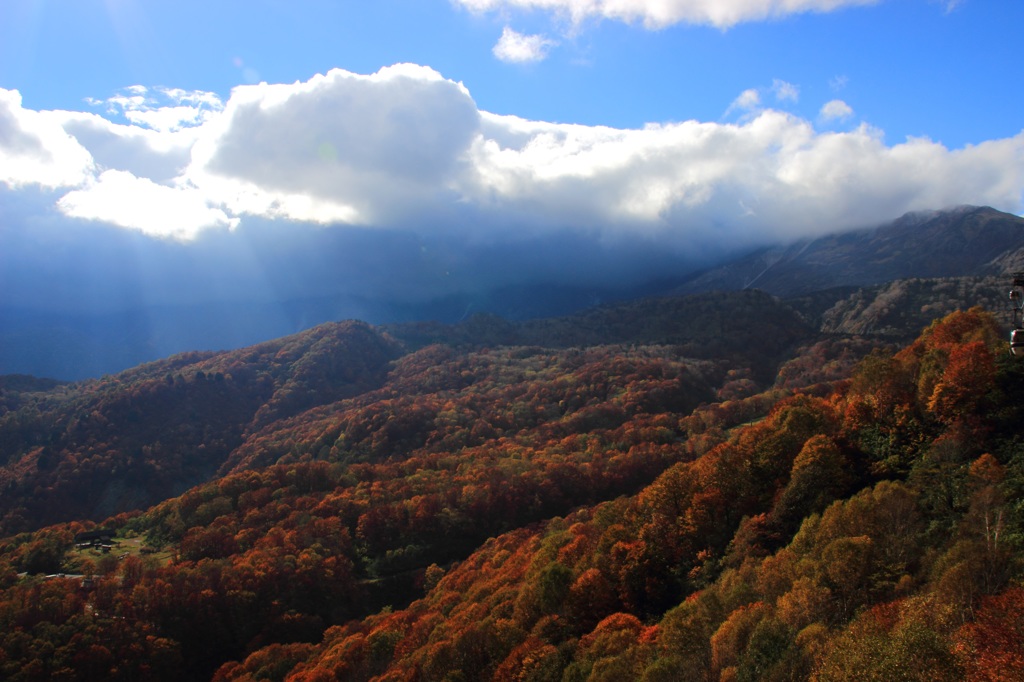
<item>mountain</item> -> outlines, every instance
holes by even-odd
[[[772,400],[751,395],[813,330],[762,292],[627,303],[574,318],[511,327],[532,345],[492,345],[489,337],[458,347],[435,343],[403,346],[399,339],[362,323],[335,323],[239,351],[183,354],[99,380],[59,385],[22,379],[6,382],[0,428],[4,441],[3,535],[63,520],[64,524],[0,540],[0,589],[22,590],[34,579],[18,579],[17,572],[91,574],[94,586],[128,566],[176,566],[165,590],[130,578],[119,583],[163,614],[143,623],[112,593],[69,608],[60,627],[78,629],[123,663],[121,675],[147,678],[173,672],[177,679],[206,679],[225,661],[245,657],[256,643],[317,639],[327,625],[358,618],[421,594],[425,567],[460,561],[491,537],[640,489],[675,462],[692,457],[721,437],[697,422],[683,424],[699,406],[728,395],[736,403],[716,419],[722,426],[758,417]],[[35,639],[49,617],[26,614],[0,598],[0,627]],[[98,522],[116,539],[122,559],[73,543]],[[111,676],[99,649],[81,652],[75,644],[66,649],[80,675]],[[6,679],[31,679],[17,654],[5,638],[0,670]],[[712,347],[691,358],[681,351],[726,330],[733,336],[717,355]],[[42,677],[59,674],[63,653],[43,667]],[[693,331],[684,322],[692,313],[708,328]],[[221,573],[222,585],[211,589],[209,569]],[[760,350],[744,359],[737,349],[757,345]],[[759,339],[758,323],[778,340]],[[735,324],[737,312],[756,326]]]
[[[912,213],[883,226],[799,241],[788,245],[769,247],[702,273],[677,289],[677,293],[756,288],[786,298],[844,286],[870,286],[907,278],[981,277],[1001,274],[1018,267],[1024,243],[1024,218],[1000,212],[990,208],[965,206],[950,210]]]
[[[754,365],[768,369],[797,342],[808,338],[814,331],[791,307],[761,291],[711,292],[697,296],[656,297],[594,307],[565,317],[528,320],[516,322],[481,314],[454,325],[435,323],[408,323],[383,327],[412,348],[434,343],[460,346],[499,345],[517,345],[567,348],[614,344],[652,344],[677,346],[682,355],[698,358],[731,359],[742,365]]]

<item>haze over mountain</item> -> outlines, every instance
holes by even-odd
[[[36,225],[30,230],[10,229],[0,261],[0,372],[77,379],[114,372],[177,352],[235,348],[299,331],[327,321],[357,318],[374,324],[433,320],[450,323],[484,311],[512,320],[558,316],[602,303],[676,291],[684,293],[752,287],[787,297],[843,285],[869,285],[902,278],[980,276],[1003,273],[1024,245],[1023,219],[987,208],[964,208],[908,215],[882,226],[759,249],[691,278],[702,260],[663,248],[659,242],[606,242],[581,236],[542,236],[515,243],[467,243],[455,238],[429,238],[410,233],[294,228],[287,243],[280,242],[273,227],[206,234],[189,243],[153,239],[137,233],[83,226],[71,234]]]

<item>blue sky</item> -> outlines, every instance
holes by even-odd
[[[1023,3],[1016,0],[438,0],[351,2],[264,0],[3,0],[0,11],[0,306],[44,306],[69,312],[202,302],[204,297],[279,299],[291,296],[383,296],[407,302],[551,280],[574,285],[642,284],[645,278],[674,276],[745,248],[878,224],[907,213],[975,203],[1019,214],[1024,210]],[[340,250],[346,266],[302,280],[306,261]],[[271,253],[290,253],[293,261],[273,260],[289,277],[258,272]],[[147,265],[130,264],[124,254],[144,252]]]
[[[806,12],[718,27],[681,21],[651,30],[641,23],[588,17],[575,26],[564,13],[516,8],[511,2],[482,13],[446,0],[356,2],[241,0],[212,2],[115,0],[6,0],[0,8],[0,86],[21,91],[26,106],[36,109],[83,109],[87,98],[103,99],[132,84],[215,92],[226,101],[233,86],[256,80],[288,84],[337,67],[365,75],[401,61],[425,65],[466,85],[482,110],[543,121],[624,127],[690,119],[717,121],[742,91],[784,80],[799,89],[798,101],[766,102],[813,120],[824,102],[838,97],[852,107],[856,118],[884,130],[889,143],[909,136],[927,136],[952,147],[1017,134],[1022,120],[1020,27],[1024,21],[1024,4],[1010,0],[945,2],[934,0],[894,0],[841,6],[832,12]],[[524,64],[503,63],[490,51],[506,28],[551,40],[546,59]]]

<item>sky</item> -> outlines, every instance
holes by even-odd
[[[756,246],[880,224],[905,214],[973,203],[1019,214],[1024,210],[1023,4],[1017,0],[383,0],[364,2],[260,0],[5,0],[0,5],[0,306],[78,314],[225,301],[271,301],[324,295],[407,303],[546,281],[579,286],[635,285],[680,273]]]

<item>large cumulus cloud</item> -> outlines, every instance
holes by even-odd
[[[303,220],[388,223],[434,202],[438,194],[450,190],[455,179],[464,173],[465,153],[478,129],[479,113],[465,88],[424,67],[398,64],[366,77],[337,69],[301,84],[244,86],[236,89],[224,112],[195,147],[192,178],[240,212],[273,213]]]

